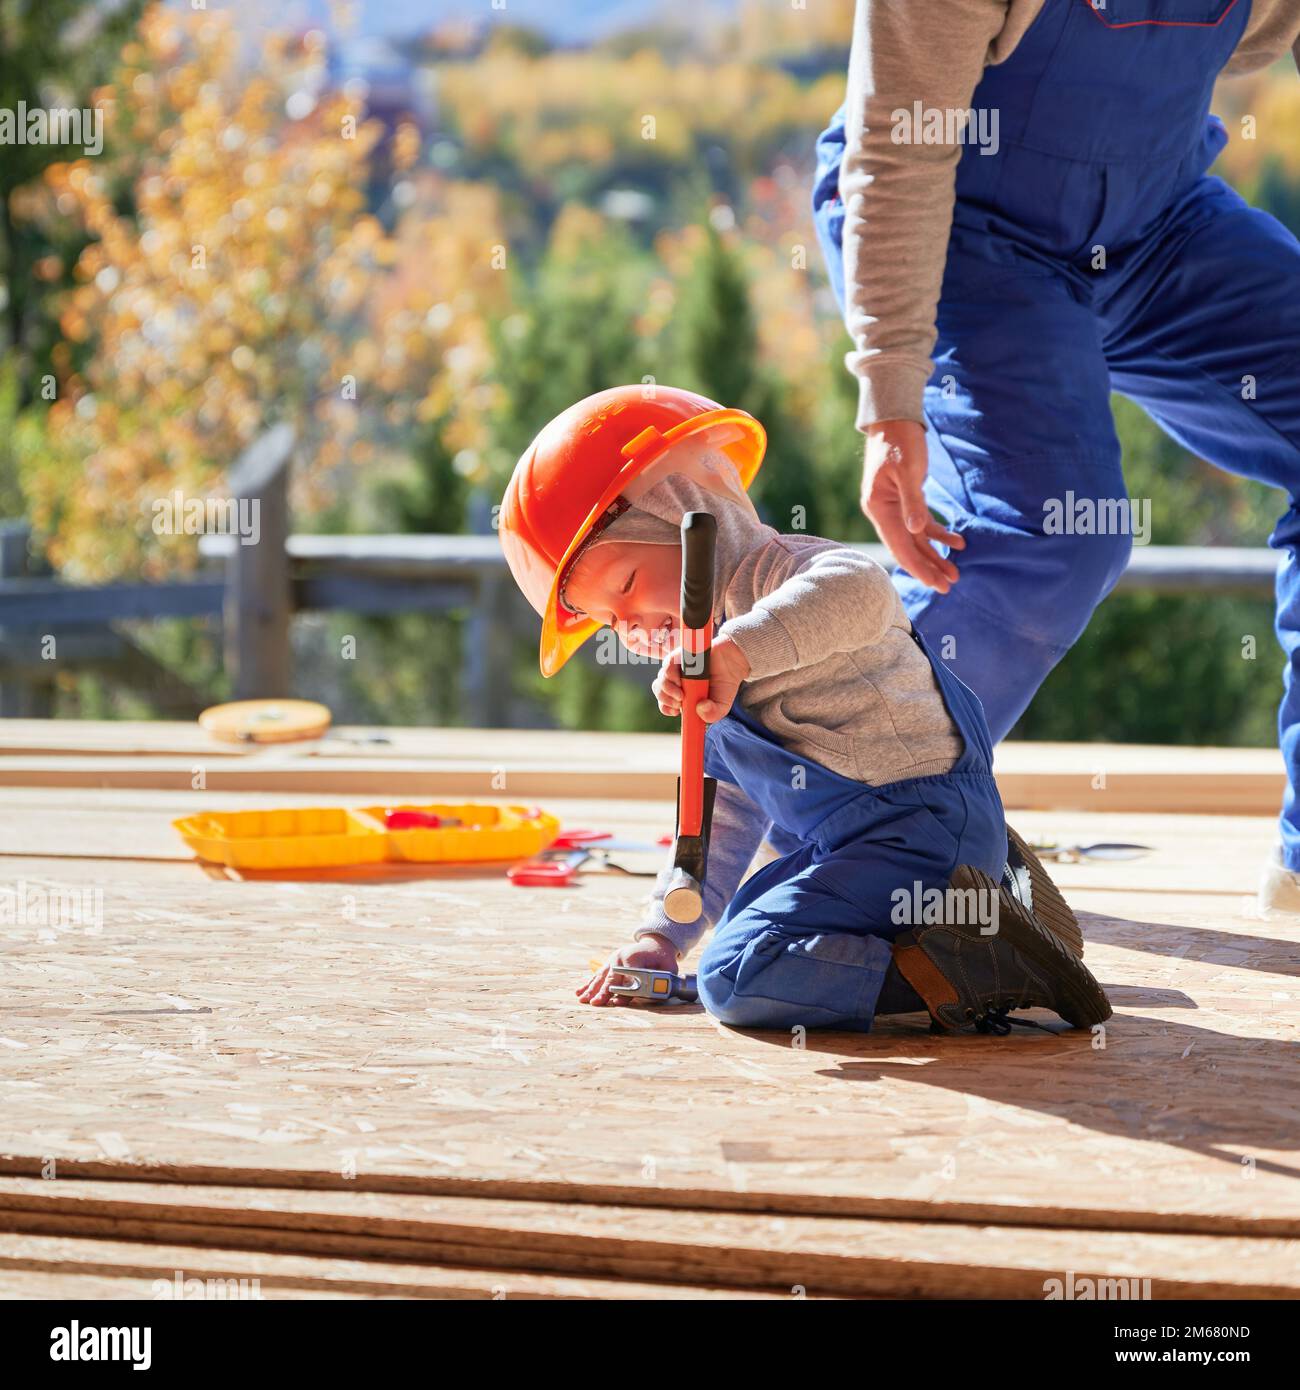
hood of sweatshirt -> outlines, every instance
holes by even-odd
[[[762,522],[742,485],[733,463],[721,450],[687,439],[671,451],[663,464],[626,493],[632,505],[591,539],[588,547],[635,542],[681,546],[680,529],[683,516],[690,511],[709,511],[716,519],[714,610],[715,622],[724,620],[724,597],[734,573],[743,560],[778,534],[774,528]]]

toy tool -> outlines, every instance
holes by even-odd
[[[325,705],[310,701],[286,699],[238,701],[210,707],[200,714],[198,722],[205,731],[220,740],[247,743],[269,743],[316,739],[326,734],[331,722],[331,713]]]
[[[654,877],[658,873],[654,870],[630,870],[610,859],[609,853],[615,851],[641,853],[654,851],[658,846],[672,842],[669,837],[661,837],[655,844],[614,838],[610,832],[582,829],[560,833],[545,850],[506,871],[508,879],[517,886],[564,886],[572,882],[575,875],[589,859],[596,859],[603,868],[631,876]]]
[[[405,808],[394,810],[387,810],[384,815],[384,826],[390,830],[401,830],[418,828],[431,829],[457,827],[463,823],[459,818],[439,815],[431,812]]]
[[[387,862],[436,863],[512,862],[536,854],[555,841],[560,820],[535,806],[466,803],[359,807],[303,807],[195,813],[172,823],[199,858],[239,870],[280,872],[293,869],[330,869]]]
[[[713,634],[715,518],[708,512],[689,512],[682,519],[681,631],[683,694],[681,721],[681,769],[678,782],[677,819],[672,872],[663,899],[665,913],[673,922],[695,922],[702,910],[709,837],[717,780],[703,775],[705,726],[696,707],[709,691],[709,660]]]
[[[671,999],[679,999],[685,1002],[695,1002],[698,997],[695,975],[680,976],[671,972],[625,966],[611,969],[611,977],[626,977],[630,982],[625,985],[610,984],[609,993],[653,1003],[664,1003]]]
[[[1151,852],[1151,847],[1135,843],[1113,842],[1097,843],[1089,845],[1062,845],[1054,841],[1031,842],[1031,848],[1038,857],[1066,863],[1093,860],[1119,861],[1133,859]]]

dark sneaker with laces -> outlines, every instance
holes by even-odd
[[[1078,958],[1084,955],[1084,939],[1078,920],[1044,866],[1032,849],[1013,828],[1007,825],[1008,849],[1008,862],[1003,874],[1003,882],[1022,904]]]
[[[1039,1007],[1051,1010],[1075,1028],[1088,1028],[1109,1018],[1112,1010],[1102,988],[1085,965],[1012,894],[980,870],[962,864],[948,880],[954,907],[972,901],[996,905],[996,924],[988,922],[992,915],[948,910],[945,921],[915,927],[894,939],[892,956],[899,971],[924,1002],[939,1030],[1007,1034],[1012,1025],[1042,1027],[1033,1021],[1008,1017],[1011,1011]]]

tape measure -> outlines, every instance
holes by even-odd
[[[264,743],[286,742],[319,738],[327,732],[332,716],[327,707],[317,702],[287,699],[238,701],[214,706],[202,711],[198,720],[200,727],[213,736],[224,741]]]

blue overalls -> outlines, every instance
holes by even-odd
[[[869,1030],[891,954],[889,939],[917,924],[915,908],[928,889],[943,889],[957,864],[971,864],[999,879],[1006,861],[1007,843],[1003,808],[991,771],[991,741],[978,700],[928,649],[919,633],[913,638],[930,659],[946,706],[964,741],[964,752],[949,773],[872,787],[790,753],[738,703],[705,733],[705,772],[738,785],[773,823],[775,843],[798,846],[751,874],[719,918],[698,969],[699,996],[709,1013],[736,1027],[783,1029],[795,1027]]]
[[[953,227],[938,309],[934,372],[924,396],[930,457],[926,499],[967,542],[952,558],[961,580],[942,596],[900,573],[894,578],[911,619],[980,698],[995,741],[1006,735],[1050,670],[1071,646],[1128,562],[1132,535],[1060,531],[1046,524],[1050,509],[1073,493],[1076,505],[1127,497],[1108,400],[1112,388],[1139,403],[1179,444],[1220,467],[1284,490],[1288,505],[1269,542],[1284,553],[1278,574],[1276,631],[1287,658],[1279,734],[1289,776],[1281,827],[1285,862],[1300,870],[1300,689],[1296,667],[1300,633],[1300,244],[1287,229],[1206,171],[1229,137],[1209,108],[1214,83],[1246,29],[1250,0],[1110,0],[1096,12],[1085,0],[1048,0],[1007,62],[986,68],[971,105],[999,112],[999,149],[991,156],[968,144],[958,163]],[[813,214],[836,294],[844,307],[839,169],[845,143],[843,106],[818,140]]]

